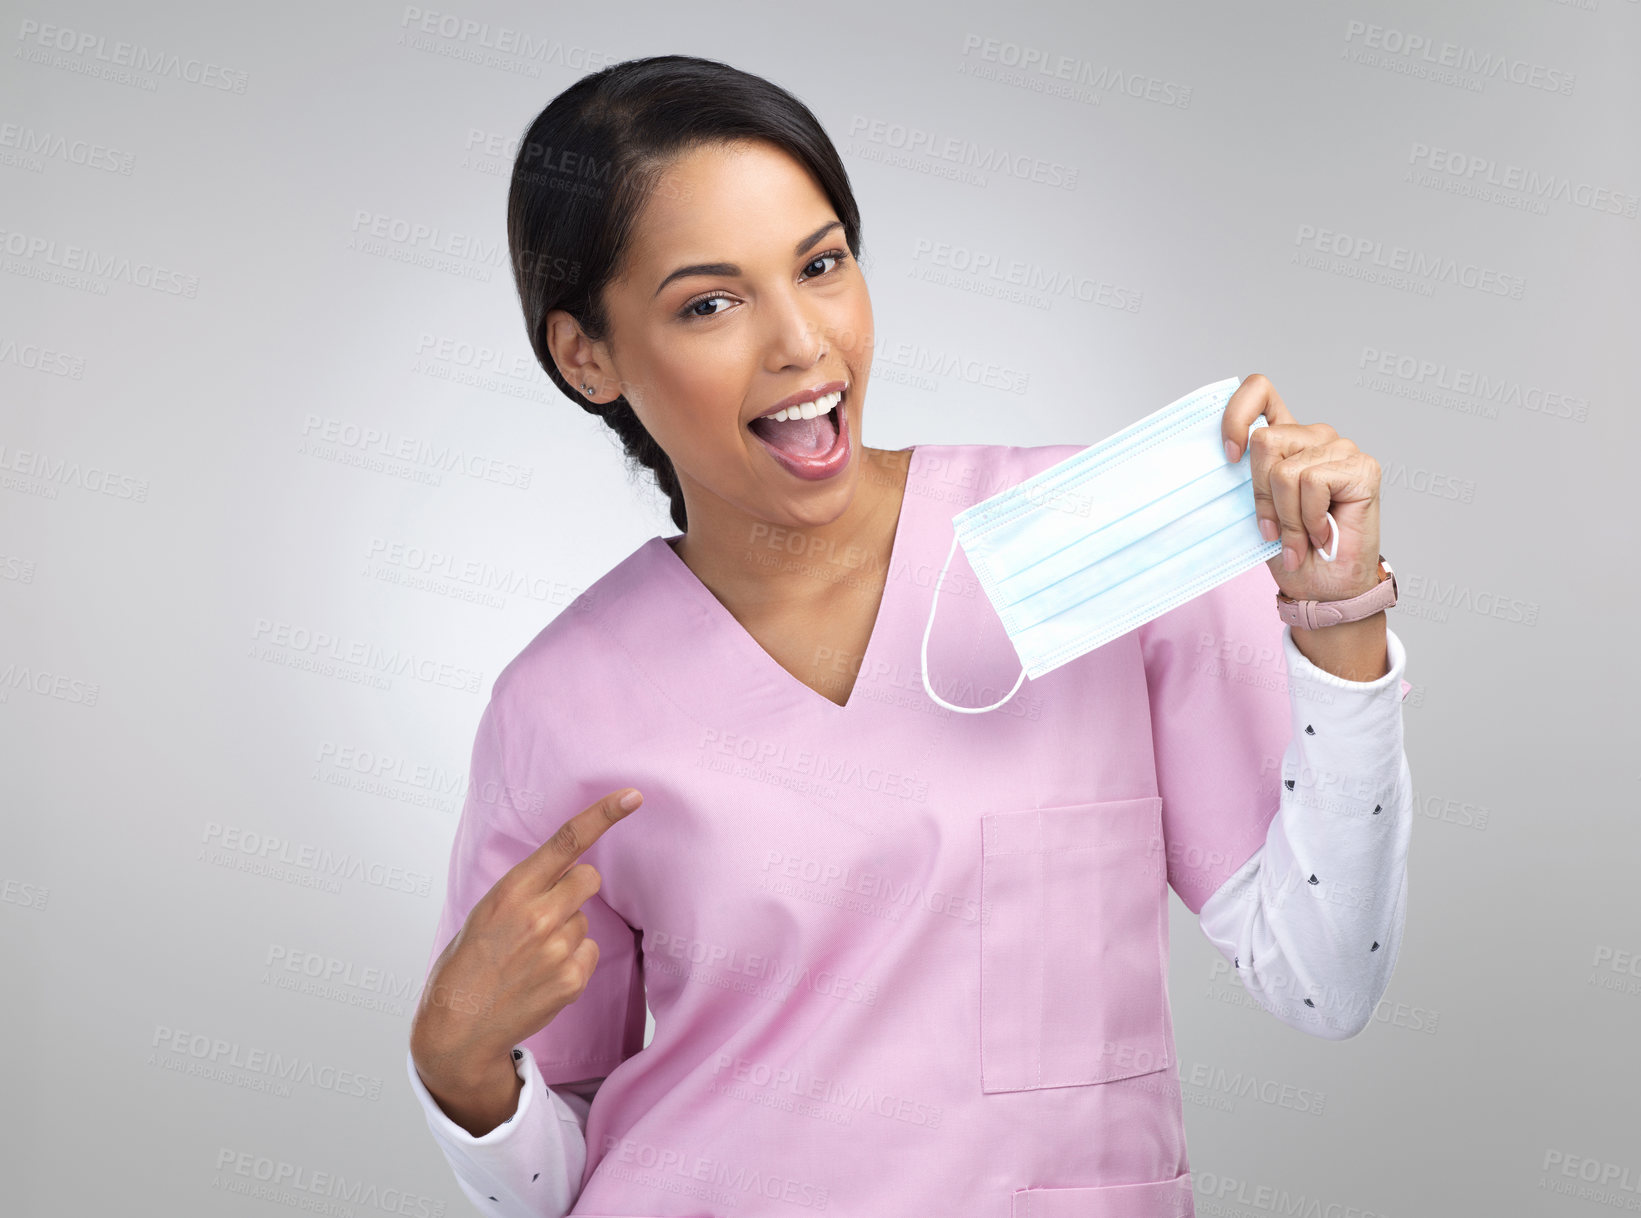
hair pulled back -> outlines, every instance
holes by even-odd
[[[608,66],[575,82],[552,100],[527,129],[515,160],[508,199],[507,233],[515,280],[532,349],[553,384],[585,410],[600,417],[619,437],[630,462],[650,470],[670,503],[671,520],[680,531],[688,531],[684,499],[670,458],[648,433],[623,395],[604,403],[591,401],[562,377],[547,345],[545,318],[552,309],[564,309],[593,341],[610,340],[603,290],[621,271],[639,212],[667,168],[679,157],[708,143],[755,139],[778,145],[808,169],[835,209],[852,255],[859,256],[859,211],[838,152],[810,110],[792,94],[769,81],[716,60],[680,55],[635,58]]]

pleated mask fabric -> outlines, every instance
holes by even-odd
[[[1234,377],[1203,386],[1075,455],[954,515],[952,547],[938,577],[923,642],[923,683],[931,698],[949,709],[978,714],[1007,704],[1025,677],[1038,677],[1122,635],[1280,553],[1280,540],[1265,541],[1259,533],[1248,444],[1235,464],[1226,460],[1221,424],[1228,401],[1243,379]],[[958,543],[999,616],[1023,668],[1008,696],[988,707],[961,707],[941,699],[928,684],[927,649],[942,582]],[[1248,431],[1269,425],[1260,415]],[[1329,513],[1335,551],[1338,529]]]

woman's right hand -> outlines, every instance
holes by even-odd
[[[585,991],[598,961],[598,944],[587,935],[588,920],[580,905],[600,889],[602,877],[590,863],[576,861],[609,827],[629,814],[618,802],[631,788],[612,791],[565,822],[543,844],[504,874],[472,908],[464,924],[432,965],[411,1028],[412,1057],[425,1086],[451,1119],[477,1137],[494,1128],[515,1111],[520,1082],[511,1058],[511,1048],[536,1033]]]

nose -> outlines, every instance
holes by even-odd
[[[800,289],[792,288],[773,297],[764,311],[766,358],[766,369],[773,372],[808,369],[818,363],[826,349],[827,335],[815,306],[806,301]]]

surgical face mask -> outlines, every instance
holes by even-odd
[[[1230,378],[1201,388],[1077,454],[953,516],[953,544],[938,578],[922,645],[923,684],[932,699],[950,710],[980,714],[1008,703],[1026,676],[1039,677],[1281,553],[1281,540],[1265,541],[1259,533],[1248,444],[1235,464],[1226,460],[1221,427],[1224,410],[1242,378]],[[990,706],[962,707],[943,700],[928,683],[928,644],[945,572],[959,542],[1021,660],[1022,672],[1006,697]],[[1330,512],[1331,547],[1318,555],[1331,563],[1337,548],[1337,527]],[[1248,434],[1268,423],[1260,415]]]

